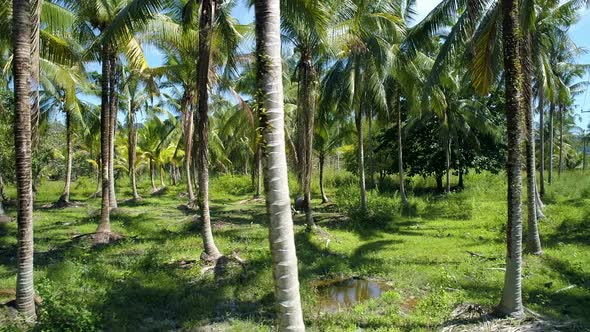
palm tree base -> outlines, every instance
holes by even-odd
[[[506,307],[501,304],[499,306],[494,309],[493,316],[500,318],[510,318],[518,320],[520,320],[524,319],[526,315],[525,316],[524,308],[518,308]]]
[[[109,244],[110,240],[110,232],[96,232],[94,235],[94,237],[93,246],[97,246]]]
[[[213,263],[214,267],[216,265],[220,258],[224,257],[220,252],[216,252],[212,253],[202,252],[200,256],[200,259],[205,262],[212,263]]]
[[[527,249],[529,248],[534,248],[536,245],[527,244],[527,248],[526,250],[525,248],[525,252],[530,254],[533,255],[538,256],[542,256],[543,254],[543,250],[541,249]]]

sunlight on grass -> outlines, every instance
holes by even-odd
[[[35,278],[38,293],[43,299],[39,327],[44,330],[170,330],[203,326],[232,331],[268,331],[273,324],[274,312],[273,286],[264,201],[251,201],[250,178],[239,176],[224,176],[213,179],[211,184],[212,220],[216,242],[223,253],[237,252],[247,262],[245,268],[231,267],[222,276],[202,272],[200,263],[184,266],[178,262],[198,261],[202,246],[199,225],[192,212],[182,208],[184,187],[172,187],[162,196],[150,196],[148,182],[140,183],[140,192],[144,199],[138,203],[125,202],[127,192],[119,193],[120,206],[111,216],[114,231],[125,235],[125,239],[107,247],[92,250],[90,240],[77,236],[94,232],[97,224],[98,199],[87,199],[96,188],[90,178],[75,183],[73,199],[81,201],[81,206],[62,210],[42,208],[59,197],[61,182],[44,182],[37,197],[35,216]],[[327,180],[329,194],[336,204],[324,205],[314,199],[316,222],[329,233],[330,243],[305,229],[303,216],[296,216],[296,242],[299,260],[301,288],[306,323],[313,331],[374,330],[429,330],[439,328],[458,304],[466,302],[492,306],[499,301],[503,276],[505,248],[505,185],[502,175],[483,174],[467,176],[467,189],[446,196],[423,190],[433,185],[416,177],[412,183],[413,193],[409,197],[411,209],[402,211],[395,191],[385,188],[369,193],[369,213],[362,215],[357,211],[358,189],[346,176],[330,174]],[[578,320],[587,327],[590,322],[590,235],[587,224],[590,211],[589,180],[579,172],[570,172],[550,187],[546,197],[546,219],[539,223],[545,254],[541,257],[525,256],[523,285],[525,305],[534,311],[558,320]],[[313,282],[330,277],[357,277],[378,278],[391,284],[392,288],[379,297],[332,314],[323,314]],[[15,284],[15,223],[0,224],[0,289],[13,289]],[[14,217],[15,206],[8,206],[8,213]],[[13,188],[8,188],[9,195],[14,196]]]

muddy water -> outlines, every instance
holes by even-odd
[[[368,279],[352,278],[342,279],[325,280],[317,283],[317,287],[319,294],[319,302],[322,312],[336,312],[344,308],[353,306],[357,303],[381,296],[381,294],[391,289],[391,286],[382,281]]]

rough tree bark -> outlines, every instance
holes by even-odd
[[[65,180],[64,191],[60,198],[59,198],[58,202],[64,204],[68,204],[70,201],[71,177],[72,169],[72,158],[73,158],[71,133],[72,129],[72,123],[71,114],[70,110],[66,110],[65,114],[66,130],[66,166],[66,173]]]
[[[400,94],[399,87],[396,82],[394,94],[394,108],[397,112],[398,142],[398,164],[400,196],[402,204],[406,205],[408,203],[405,189],[404,176],[403,150],[403,144],[402,111],[400,101]]]
[[[31,80],[31,34],[32,26],[30,1],[22,0],[13,0],[13,72],[15,107],[15,118],[14,127],[16,159],[17,209],[17,222],[18,226],[17,239],[17,269],[16,292],[16,306],[19,312],[24,316],[27,321],[34,321],[36,317],[34,298],[35,294],[33,279],[33,210],[31,136],[31,107],[30,102]],[[35,24],[34,29],[39,29],[39,26]]]
[[[117,71],[116,67],[117,63],[117,57],[115,51],[110,55],[109,62],[110,67],[109,100],[109,110],[110,112],[109,117],[110,121],[109,126],[109,145],[110,149],[109,156],[109,183],[110,187],[109,192],[109,202],[111,208],[118,208],[115,189],[114,169],[115,149],[115,141],[117,125],[118,103],[118,98],[116,86],[117,86]]]
[[[373,108],[369,107],[367,117],[368,130],[367,145],[368,158],[369,166],[368,164],[369,176],[369,188],[371,189],[375,188],[375,181],[374,174],[375,172],[373,146],[373,114],[372,109]]]
[[[503,15],[502,19],[505,78],[507,125],[508,149],[507,167],[508,189],[508,203],[507,243],[506,268],[502,298],[498,308],[499,314],[520,318],[524,317],[524,310],[522,302],[521,276],[522,270],[522,228],[521,193],[522,181],[521,177],[522,153],[522,124],[523,120],[522,103],[522,77],[520,60],[519,41],[520,30],[519,23],[519,0],[504,0],[502,9]]]
[[[209,125],[208,112],[209,76],[211,49],[211,44],[213,29],[213,24],[216,7],[216,0],[203,0],[201,3],[201,9],[199,27],[199,48],[198,71],[197,83],[198,87],[198,116],[196,133],[198,137],[198,151],[197,156],[199,188],[197,200],[201,216],[202,228],[202,234],[204,251],[201,257],[205,260],[215,261],[222,256],[215,244],[212,233],[209,206],[209,180],[208,163],[209,159],[208,144]]]
[[[136,110],[132,108],[129,110],[128,129],[128,166],[130,179],[132,188],[133,200],[139,200],[140,198],[137,188],[136,173],[135,165],[136,161],[136,153],[137,137],[136,124],[135,126],[136,118]],[[132,105],[135,103],[131,103]]]
[[[367,209],[366,190],[365,170],[364,159],[364,145],[362,123],[362,113],[361,109],[363,104],[362,92],[360,88],[361,82],[361,71],[359,67],[359,62],[358,60],[355,66],[354,85],[354,90],[355,98],[359,99],[356,106],[354,115],[357,134],[358,153],[357,160],[358,158],[359,180],[361,204],[361,208],[363,211]]]
[[[559,149],[559,157],[558,172],[558,176],[561,176],[561,174],[564,168],[563,161],[563,150],[564,134],[563,129],[564,119],[564,114],[565,108],[563,104],[559,104],[559,114],[560,128]]]
[[[150,157],[149,162],[150,179],[151,183],[152,193],[154,193],[158,190],[155,184],[155,162],[152,160],[154,159]]]
[[[328,203],[330,201],[329,200],[325,192],[324,183],[324,173],[325,159],[325,155],[322,151],[319,156],[319,182],[322,200],[322,204]]]
[[[445,161],[446,173],[446,182],[445,191],[447,194],[450,193],[451,189],[450,178],[451,177],[450,170],[451,149],[451,140],[450,138],[451,137],[447,138],[445,156],[446,163]]]
[[[31,118],[32,124],[31,128],[32,146],[33,150],[37,149],[39,142],[40,103],[40,25],[41,13],[43,0],[30,0],[33,11],[31,18],[32,25],[31,32],[31,97],[32,101],[31,114]]]
[[[553,182],[553,141],[555,140],[554,136],[555,132],[554,134],[555,129],[553,127],[553,115],[555,112],[555,103],[554,105],[553,101],[549,107],[549,165],[548,169],[549,173],[547,176],[547,180],[551,185]]]
[[[309,49],[302,49],[298,72],[299,72],[298,110],[297,141],[298,139],[297,149],[298,161],[299,165],[298,169],[300,186],[303,193],[304,200],[303,207],[306,217],[306,222],[309,227],[316,228],[313,218],[311,203],[311,184],[312,168],[313,136],[315,113],[315,99],[314,90],[315,72],[312,62],[312,55]]]
[[[101,92],[101,166],[102,170],[101,174],[102,180],[101,220],[94,237],[94,245],[109,244],[111,230],[110,219],[110,179],[109,170],[110,148],[110,114],[109,93],[110,69],[109,58],[110,54],[108,45],[103,45],[101,59],[102,63]]]
[[[258,90],[262,95],[261,101],[262,109],[261,126],[263,130],[264,164],[264,176],[267,212],[270,219],[270,241],[278,316],[278,331],[305,331],[300,299],[297,261],[292,218],[290,204],[285,146],[283,96],[281,58],[280,23],[280,0],[256,0],[255,5],[256,26],[257,84]]]
[[[540,185],[540,189],[539,193],[542,198],[545,194],[545,140],[545,136],[544,129],[545,131],[544,116],[544,92],[542,84],[538,84],[538,101],[539,122],[540,148],[540,179],[539,183]]]
[[[528,233],[526,250],[535,255],[542,255],[541,243],[538,230],[537,215],[538,207],[536,193],[536,173],[535,150],[534,117],[532,80],[531,42],[530,33],[526,32],[520,43],[521,59],[521,68],[523,77],[522,82],[522,99],[523,103],[522,108],[524,112],[526,129],[525,130],[527,184],[527,212],[528,216],[527,221],[527,229]]]
[[[194,204],[195,198],[192,181],[191,168],[192,153],[192,149],[194,122],[194,113],[189,103],[191,99],[187,98],[183,100],[185,109],[186,122],[184,140],[185,138],[185,157],[184,164],[186,176],[188,196],[189,200],[189,205]]]

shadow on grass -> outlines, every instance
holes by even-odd
[[[590,246],[590,227],[587,226],[590,221],[590,212],[588,212],[584,218],[576,220],[577,219],[565,219],[556,229],[553,233],[545,235],[546,236],[541,235],[543,245],[547,247],[555,247],[561,244],[559,243],[570,244],[580,244]]]
[[[102,324],[106,329],[116,327],[123,330],[176,330],[188,325],[204,325],[222,322],[232,319],[246,319],[263,324],[270,324],[274,317],[274,298],[270,289],[249,300],[241,300],[240,293],[257,282],[256,273],[249,270],[268,267],[260,262],[254,262],[245,269],[239,268],[230,268],[223,271],[226,276],[214,275],[204,275],[195,280],[194,273],[169,265],[161,265],[148,253],[139,265],[143,273],[113,283],[105,295],[106,302],[98,304],[97,311],[102,313]],[[193,269],[199,269],[197,264]],[[105,277],[99,275],[100,280]]]
[[[524,282],[523,296],[524,306],[533,308],[537,313],[556,321],[565,321],[576,320],[580,322],[587,328],[590,324],[590,317],[587,310],[590,306],[590,300],[582,291],[574,289],[559,292],[555,289],[537,287],[529,291]],[[472,281],[469,282],[461,282],[461,289],[465,291],[467,298],[474,299],[482,303],[489,302],[490,294],[494,294],[499,304],[502,290],[499,284],[497,288],[487,283]]]

